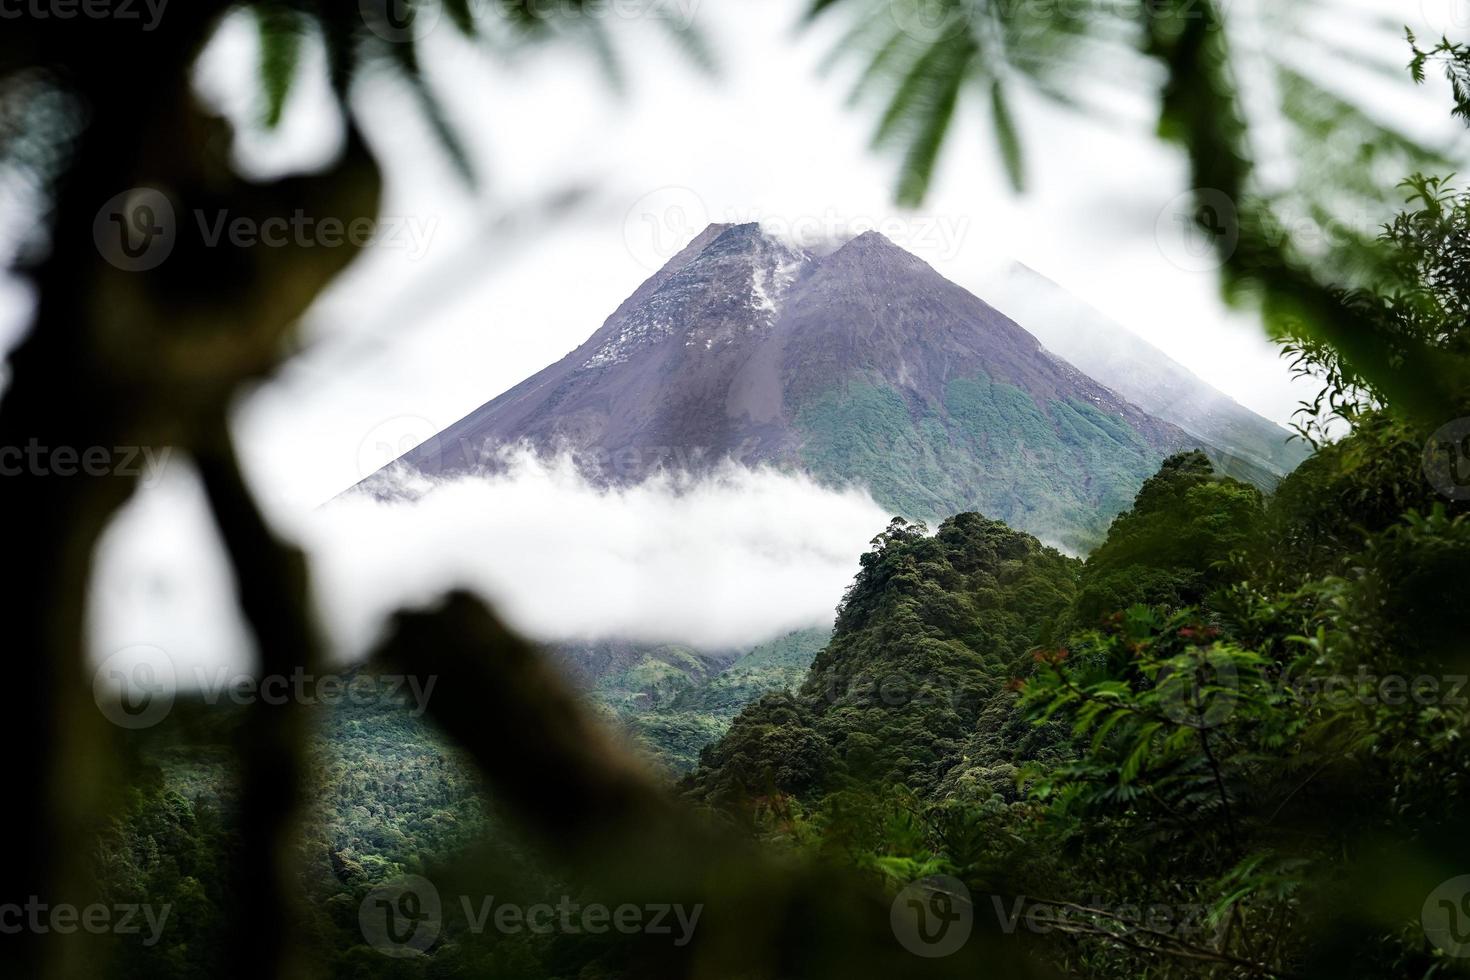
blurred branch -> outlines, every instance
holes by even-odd
[[[107,272],[91,233],[98,208],[138,175],[141,163],[177,121],[189,62],[223,2],[186,5],[152,31],[121,45],[109,25],[88,19],[7,21],[3,37],[5,67],[27,64],[60,69],[57,73],[84,104],[88,124],[75,136],[66,170],[52,178],[54,200],[50,252],[31,270],[39,298],[32,331],[11,356],[12,380],[0,408],[0,447],[89,448],[161,444],[155,399],[112,370],[104,345],[121,340],[105,328],[106,311],[97,309],[97,283]],[[10,792],[23,804],[14,808],[16,845],[0,856],[0,904],[84,889],[82,836],[92,827],[100,786],[111,773],[100,736],[101,717],[87,706],[89,681],[83,677],[85,600],[95,542],[115,511],[130,497],[135,479],[124,474],[63,476],[23,467],[0,480],[0,514],[6,515],[8,547],[26,566],[13,582],[5,632],[15,699],[0,716],[0,735],[7,744],[27,747],[13,759],[8,774]],[[68,973],[66,949],[53,938],[29,930],[3,943],[8,975],[41,977]]]
[[[240,741],[241,795],[240,811],[241,845],[232,862],[233,900],[237,903],[230,932],[233,948],[227,960],[239,978],[291,976],[294,874],[287,866],[304,773],[305,707],[292,697],[279,699],[259,698],[250,705]],[[277,538],[266,523],[244,481],[222,413],[211,420],[196,456],[206,495],[234,574],[239,604],[257,643],[260,679],[313,675],[320,661],[322,645],[311,613],[306,562],[303,553]]]
[[[570,845],[584,855],[609,839],[632,834],[654,836],[671,844],[679,838],[664,836],[679,820],[669,800],[640,763],[610,741],[608,733],[586,713],[575,693],[550,664],[471,595],[455,591],[436,612],[401,612],[373,658],[420,680],[420,689],[433,691],[429,713],[475,760],[525,824],[557,847]]]
[[[286,348],[282,341],[303,309],[355,253],[350,249],[214,249],[195,235],[192,210],[214,209],[232,218],[290,215],[298,208],[345,219],[377,211],[377,171],[354,129],[337,168],[264,186],[247,184],[228,171],[228,131],[200,113],[187,82],[194,59],[226,4],[207,2],[172,9],[149,31],[133,31],[121,42],[117,24],[90,18],[7,21],[6,34],[32,63],[50,68],[84,116],[62,170],[45,176],[52,189],[49,250],[28,270],[39,296],[33,328],[12,356],[13,380],[0,407],[0,446],[76,453],[193,445],[199,418],[220,418],[237,384],[271,371]],[[135,487],[136,475],[120,469],[97,476],[24,467],[0,480],[0,510],[8,520],[11,544],[29,564],[13,587],[6,631],[18,704],[0,715],[0,731],[10,744],[29,747],[11,763],[10,790],[21,801],[15,831],[26,846],[7,849],[0,872],[0,903],[85,895],[91,889],[88,836],[106,816],[103,791],[116,775],[85,671],[85,604],[96,540]],[[158,268],[134,273],[108,263],[94,228],[108,202],[137,187],[159,188],[181,206],[173,252]],[[85,946],[29,930],[3,944],[8,976],[75,976],[85,969]],[[216,446],[200,453],[208,482],[242,557],[271,564],[242,546],[258,528],[228,457]],[[257,941],[252,917],[238,916],[237,962],[254,977],[275,975],[281,945],[270,929]],[[252,758],[262,813],[285,809],[271,766],[291,766],[265,746]],[[293,587],[272,563],[268,579],[243,583],[253,620],[264,627],[274,586]],[[262,632],[262,649],[293,661],[302,659],[300,644],[273,650],[280,634]],[[276,898],[250,914],[286,914]],[[289,618],[278,627],[296,633]]]

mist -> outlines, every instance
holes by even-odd
[[[486,597],[512,626],[543,643],[595,638],[679,643],[709,650],[747,647],[799,628],[828,625],[861,555],[889,517],[862,488],[832,489],[801,475],[729,465],[702,477],[663,472],[637,485],[607,489],[590,483],[568,458],[540,459],[526,451],[509,458],[502,473],[441,482],[414,498],[388,501],[357,493],[288,517],[282,531],[301,544],[311,559],[315,597],[334,658],[343,663],[364,656],[395,609],[429,603],[449,588],[464,587]],[[211,527],[197,478],[187,467],[174,464],[157,485],[142,491],[108,530],[98,557],[88,615],[93,662],[139,643],[164,650],[183,686],[200,671],[249,670],[253,645],[230,601],[231,573]]]

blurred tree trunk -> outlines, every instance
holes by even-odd
[[[353,248],[210,248],[195,229],[193,209],[261,219],[297,211],[349,220],[377,215],[378,173],[355,128],[338,165],[322,174],[248,186],[230,172],[228,130],[198,112],[188,80],[193,60],[225,4],[209,1],[169,8],[155,30],[129,33],[104,20],[36,20],[7,26],[0,66],[43,65],[81,103],[87,118],[55,185],[49,252],[29,272],[39,297],[31,332],[11,357],[13,379],[0,404],[0,446],[56,450],[176,447],[199,455],[205,483],[238,575],[265,570],[268,574],[242,593],[242,604],[273,674],[306,662],[316,642],[305,615],[305,567],[270,536],[244,489],[222,424],[238,384],[268,373],[286,352],[288,331],[313,298],[354,256]],[[15,683],[0,729],[16,751],[10,773],[16,843],[0,859],[0,903],[78,901],[88,897],[88,834],[104,817],[113,767],[105,721],[94,704],[85,658],[84,614],[93,555],[100,533],[136,487],[135,472],[64,476],[23,464],[19,475],[0,477],[0,512],[9,524],[13,575],[6,637]],[[176,240],[170,257],[155,270],[128,273],[106,262],[94,237],[94,219],[114,195],[141,186],[160,188],[176,203]],[[280,713],[252,721],[255,747],[247,764],[245,813],[254,829],[274,841],[288,824],[298,772],[289,748],[293,725]],[[27,930],[4,943],[9,976],[74,976],[86,971],[85,941],[62,942]],[[237,966],[245,976],[275,975],[286,911],[278,902],[265,922],[241,922]],[[236,881],[279,884],[248,851]],[[263,900],[247,883],[244,898]]]

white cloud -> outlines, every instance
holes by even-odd
[[[448,481],[412,502],[382,502],[363,496],[343,498],[314,512],[302,526],[336,635],[352,649],[362,648],[374,621],[406,601],[421,601],[457,584],[467,584],[497,602],[511,623],[544,640],[597,637],[679,642],[709,648],[748,646],[795,628],[831,623],[834,606],[857,569],[857,559],[888,518],[865,491],[826,489],[804,476],[730,466],[705,478],[662,475],[632,487],[605,489],[590,485],[567,459],[547,462],[522,452],[502,475]]]
[[[826,488],[803,476],[730,466],[704,478],[664,475],[635,486],[607,489],[589,484],[568,460],[542,461],[521,453],[502,474],[444,482],[414,501],[383,502],[360,494],[288,518],[289,532],[310,554],[318,602],[337,656],[352,659],[367,651],[394,609],[425,603],[452,587],[465,586],[491,600],[510,623],[544,642],[591,637],[684,643],[708,649],[745,647],[802,627],[830,624],[837,603],[870,539],[889,519],[864,490]],[[90,615],[94,663],[130,645],[146,644],[167,650],[181,677],[194,676],[194,667],[245,669],[252,650],[230,598],[231,576],[213,534],[196,479],[179,466],[158,486],[140,493],[107,532],[99,557]]]

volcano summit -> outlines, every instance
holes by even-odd
[[[726,461],[804,471],[825,482],[865,484],[879,503],[908,517],[932,520],[973,509],[1073,551],[1087,551],[1169,453],[1199,447],[1217,458],[1229,456],[1172,422],[1148,413],[1048,350],[1017,323],[876,232],[864,233],[824,256],[792,247],[751,224],[713,224],[639,287],[583,345],[407,453],[359,486],[386,494],[401,474],[446,477],[494,468],[504,448],[525,444],[542,453],[570,453],[600,482],[635,482],[663,468],[698,472]]]

